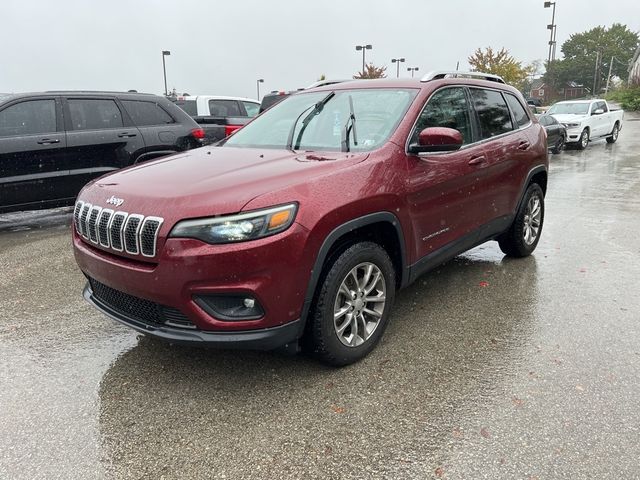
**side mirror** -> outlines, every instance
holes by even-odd
[[[598,109],[596,109],[593,113],[593,115],[600,115],[604,113],[604,109],[600,108]]]
[[[445,127],[430,127],[422,130],[418,136],[418,144],[409,144],[409,153],[415,154],[419,153],[453,151],[457,150],[463,145],[463,135],[457,130]]]

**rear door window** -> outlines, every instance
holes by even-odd
[[[231,117],[245,116],[241,111],[238,102],[234,100],[215,100],[213,99],[209,101],[210,116]]]
[[[528,124],[530,121],[529,117],[525,109],[515,96],[510,94],[505,94],[505,97],[510,108],[517,125],[521,127]]]
[[[256,103],[243,101],[242,103],[249,117],[253,117],[257,115],[259,112],[260,105]]]
[[[410,143],[417,143],[418,135],[423,129],[431,127],[445,127],[457,130],[463,135],[463,144],[467,144],[472,142],[472,134],[470,116],[470,107],[463,87],[451,87],[436,91],[429,99],[418,119],[416,126],[411,138]]]
[[[193,117],[193,116],[197,116],[197,102],[194,100],[176,100],[174,103],[183,110],[189,115]]]
[[[100,129],[121,128],[123,125],[122,115],[115,101],[110,99],[68,99],[68,103],[71,117],[72,130],[93,130]]]
[[[0,112],[0,137],[5,136],[15,136],[35,134],[53,133],[56,132],[56,117],[55,100],[51,99],[44,100],[34,100],[26,101],[9,106]]]
[[[484,139],[491,138],[508,132],[513,130],[513,126],[507,105],[501,93],[497,91],[477,88],[470,88],[471,97],[477,114],[479,119],[481,136]]]
[[[175,123],[174,119],[161,107],[157,103],[146,101],[123,100],[122,102],[127,112],[128,112],[136,126],[150,126],[163,125]]]

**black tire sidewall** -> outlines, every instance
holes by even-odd
[[[363,358],[376,346],[383,334],[389,322],[389,318],[395,296],[395,273],[392,262],[384,249],[376,243],[370,242],[361,242],[353,245],[345,250],[330,266],[321,286],[314,307],[312,320],[314,323],[311,333],[313,337],[314,351],[323,362],[336,366],[348,365]],[[364,262],[370,262],[375,264],[381,271],[384,277],[386,288],[386,302],[381,320],[372,336],[362,345],[355,347],[349,347],[342,344],[335,331],[333,318],[335,301],[340,285],[349,272],[357,265]]]

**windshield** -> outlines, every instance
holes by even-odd
[[[580,102],[582,103],[561,103],[553,105],[546,113],[549,114],[568,114],[585,115],[588,113],[589,103]]]
[[[293,95],[264,113],[227,140],[225,145],[235,147],[254,147],[280,149],[286,149],[290,135],[295,123],[293,148],[307,151],[341,151],[344,132],[351,114],[351,101],[357,126],[357,145],[354,144],[355,137],[350,137],[349,151],[370,151],[382,145],[394,131],[418,91],[414,89],[381,89],[336,90],[319,111],[315,112],[313,108],[315,104],[327,98],[330,92],[326,91]],[[306,123],[302,120],[310,113],[312,114]]]

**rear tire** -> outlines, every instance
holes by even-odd
[[[372,242],[361,242],[350,246],[332,263],[326,266],[327,272],[317,294],[311,313],[312,326],[309,332],[314,354],[324,363],[333,366],[343,366],[356,362],[370,353],[379,341],[387,326],[395,295],[395,272],[392,262],[387,253],[380,245]]]
[[[539,241],[544,220],[544,194],[541,187],[536,183],[532,183],[527,189],[512,224],[507,231],[502,234],[498,239],[499,246],[502,252],[507,256],[519,258],[529,256],[535,249]]]
[[[564,148],[565,142],[565,138],[562,134],[559,139],[556,143],[556,144],[552,150],[553,155],[554,154],[559,154],[562,150]]]
[[[583,150],[588,146],[589,140],[589,133],[588,129],[585,128],[582,132],[579,139],[577,143],[577,149],[579,150]]]
[[[616,122],[614,125],[612,132],[610,136],[606,137],[606,142],[610,144],[612,144],[616,142],[618,138],[619,134],[619,124]]]

